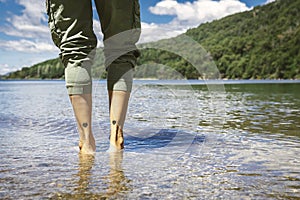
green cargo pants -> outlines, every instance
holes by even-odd
[[[83,94],[92,92],[92,87],[91,66],[95,56],[95,49],[97,45],[97,39],[93,30],[93,23],[92,4],[91,0],[46,0],[47,10],[49,26],[54,44],[61,50],[60,57],[65,67],[65,76],[67,89],[69,94]],[[130,91],[132,86],[132,71],[139,53],[135,45],[139,38],[140,34],[140,10],[138,0],[94,0],[98,14],[100,19],[102,32],[104,36],[104,54],[106,59],[105,64],[108,71],[108,90],[113,90]]]

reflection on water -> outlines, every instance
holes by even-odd
[[[122,167],[123,153],[123,151],[120,152],[110,153],[109,154],[109,158],[110,156],[109,162],[110,170],[108,178],[107,176],[108,182],[107,197],[113,197],[119,194],[119,193],[123,193],[130,190],[129,184],[128,186],[129,181],[124,174]]]
[[[245,130],[254,133],[277,134],[279,133],[287,135],[291,135],[300,136],[300,101],[299,84],[291,84],[287,85],[277,84],[272,84],[261,87],[260,85],[246,85],[242,87],[228,86],[228,90],[232,91],[228,96],[234,105],[228,111],[228,115],[231,119],[226,122],[225,127]]]
[[[224,125],[225,129],[243,130],[252,133],[280,134],[300,136],[300,92],[299,94],[300,88],[299,84],[268,84],[264,85],[260,84],[248,84],[244,85],[226,85],[226,96],[227,100],[226,111],[226,121]],[[210,122],[203,120],[200,121],[200,126],[210,126]],[[198,89],[203,88],[203,86],[194,86]]]
[[[79,153],[78,173],[76,174],[77,178],[76,184],[73,191],[71,191],[68,193],[58,193],[51,197],[51,199],[103,199],[110,198],[114,199],[121,196],[121,194],[126,192],[130,190],[129,181],[124,174],[122,167],[123,155],[123,151],[120,152],[108,153],[104,156],[109,156],[109,161],[107,164],[109,167],[109,171],[107,175],[102,178],[103,184],[106,188],[102,191],[92,192],[91,188],[93,187],[93,182],[95,179],[93,175],[92,169],[95,164],[95,155],[84,155]]]
[[[300,83],[276,84],[225,84],[225,93],[219,93],[221,105],[217,110],[212,102],[213,91],[209,91],[205,85],[199,84],[187,87],[180,82],[168,82],[158,81],[150,85],[146,82],[137,82],[133,91],[125,129],[125,152],[107,153],[109,125],[108,106],[105,83],[95,83],[94,100],[93,131],[97,140],[97,153],[93,156],[85,156],[78,153],[78,135],[76,129],[76,124],[63,82],[59,81],[0,82],[0,199],[177,199],[300,199],[300,92]],[[217,119],[222,119],[223,125],[212,123]]]
[[[78,174],[77,174],[79,178],[78,182],[78,186],[79,187],[75,188],[75,193],[78,193],[79,195],[84,194],[87,189],[88,189],[91,176],[91,171],[94,164],[95,159],[93,155],[89,155],[79,154],[79,164]]]

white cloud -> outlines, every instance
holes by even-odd
[[[46,14],[45,1],[41,0],[16,0],[17,4],[22,6],[19,15],[8,11],[8,17],[5,18],[6,22],[6,25],[0,27],[0,32],[4,33],[10,39],[4,39],[0,38],[0,60],[6,64],[0,64],[0,74],[4,74],[19,69],[24,66],[30,66],[37,63],[51,58],[58,57],[59,49],[53,44],[47,22],[49,17]],[[101,45],[101,41],[103,37],[100,30],[101,30],[99,21],[94,20],[94,30],[99,39],[99,45]],[[0,2],[7,1],[5,0],[0,0]]]
[[[16,3],[22,6],[21,14],[19,15],[12,13],[6,19],[7,24],[1,27],[0,26],[0,31],[8,36],[12,36],[18,38],[16,39],[4,40],[0,41],[0,49],[7,51],[18,52],[31,53],[52,52],[57,52],[56,48],[51,40],[50,32],[47,23],[48,19],[46,14],[45,1],[27,0],[17,0]]]
[[[185,32],[187,29],[195,27],[203,23],[208,22],[236,13],[244,11],[251,9],[249,8],[243,3],[237,0],[222,0],[218,1],[210,0],[199,0],[192,2],[188,2],[180,3],[175,0],[162,0],[154,6],[149,8],[150,12],[157,15],[167,15],[174,16],[174,18],[171,22],[166,24],[142,23],[142,33],[140,43],[155,41],[167,38],[174,37]]]
[[[0,27],[0,31],[9,36],[12,36],[20,38],[19,40],[11,41],[1,41],[0,47],[6,50],[11,49],[17,51],[25,52],[28,51],[32,52],[43,51],[57,51],[57,46],[56,48],[51,39],[50,32],[49,28],[47,24],[48,18],[46,14],[45,1],[27,0],[18,0],[17,3],[25,8],[21,11],[22,15],[12,15],[6,19],[8,25],[4,27]],[[99,40],[99,45],[101,45],[103,36],[102,37],[101,31],[100,22],[94,19],[94,30]]]
[[[101,27],[100,22],[99,20],[93,19],[93,28],[94,32],[97,37],[98,41],[98,47],[103,47],[103,40],[102,42],[103,38],[103,35],[101,31]]]
[[[16,67],[12,67],[7,64],[0,64],[0,75],[4,75],[12,71],[15,71],[20,69]]]
[[[56,47],[53,45],[48,43],[36,41],[32,41],[24,39],[20,39],[22,40],[18,40],[0,41],[0,47],[3,49],[21,52],[30,53],[48,52],[52,52],[56,51]]]
[[[143,43],[155,41],[162,39],[164,39],[174,37],[185,32],[186,31],[186,27],[180,26],[174,26],[171,24],[164,24],[146,23],[142,22],[141,27],[141,31],[142,31],[139,43]]]
[[[264,3],[267,4],[277,1],[275,0],[268,0]]]
[[[2,27],[0,31],[10,36],[14,36],[26,38],[45,38],[49,37],[48,31],[49,33],[48,27],[46,23],[47,19],[45,11],[45,3],[44,1],[28,0],[18,0],[17,3],[22,6],[24,7],[24,8],[21,15],[13,15],[7,18],[6,20],[9,24],[9,26],[3,27]]]
[[[180,3],[175,0],[163,0],[159,2],[155,6],[148,8],[153,14],[162,15],[171,15],[175,16],[171,23],[174,25],[179,25],[189,27],[193,27],[203,23],[212,21],[216,19],[219,19],[228,15],[244,11],[249,10],[245,3],[243,3],[237,0],[222,0],[218,1],[210,0],[199,0],[192,2],[188,2]]]

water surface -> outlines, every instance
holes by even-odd
[[[134,86],[125,128],[125,152],[113,154],[107,153],[109,128],[108,115],[108,104],[104,82],[94,82],[93,131],[96,139],[97,151],[95,157],[85,156],[78,154],[78,137],[73,113],[66,92],[63,81],[6,81],[0,83],[0,199],[98,199],[102,198],[139,199],[269,199],[300,199],[300,84],[296,82],[228,82],[223,87],[206,87],[205,82],[197,81],[188,82],[184,81],[137,81]]]

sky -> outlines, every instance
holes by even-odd
[[[46,60],[58,57],[59,51],[52,41],[47,23],[48,19],[45,10],[45,0],[0,0],[0,74],[2,75]],[[142,34],[140,42],[147,42],[175,36],[179,34],[184,33],[187,29],[199,26],[202,23],[209,22],[236,13],[252,9],[254,6],[263,5],[276,0],[140,0],[142,28]],[[98,17],[94,8],[94,30],[98,38],[98,45],[102,47],[102,36]]]

